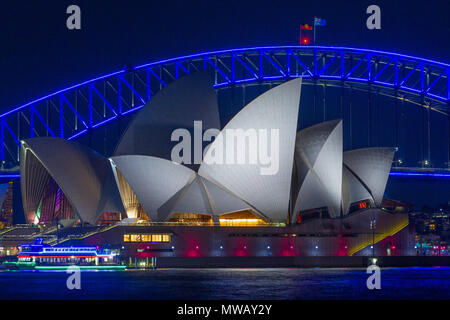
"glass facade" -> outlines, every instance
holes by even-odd
[[[167,243],[171,241],[171,235],[169,234],[124,234],[124,242],[144,242],[163,243]]]

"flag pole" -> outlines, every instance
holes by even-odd
[[[313,42],[315,46],[316,43],[316,25],[315,23],[316,17],[314,17],[313,24],[313,35],[314,33],[313,38]]]

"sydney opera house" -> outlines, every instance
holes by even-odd
[[[302,79],[288,81],[267,91],[248,104],[226,124],[221,124],[216,93],[211,85],[207,74],[197,73],[173,82],[148,102],[131,122],[121,138],[113,155],[108,158],[78,143],[56,138],[33,138],[22,142],[20,165],[22,197],[27,223],[62,225],[56,244],[91,244],[119,249],[126,257],[243,256],[326,256],[376,255],[407,255],[413,248],[414,239],[409,227],[407,214],[390,212],[382,208],[383,197],[395,150],[388,147],[358,149],[343,152],[343,125],[340,119],[325,122],[297,131]]]

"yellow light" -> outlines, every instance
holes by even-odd
[[[254,218],[246,219],[240,219],[242,218],[234,219],[222,219],[224,218],[220,219],[219,220],[220,225],[229,226],[242,226],[257,225],[264,224],[264,221],[261,219],[252,219]]]

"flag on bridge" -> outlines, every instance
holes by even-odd
[[[308,45],[310,41],[310,37],[307,34],[309,33],[305,31],[312,31],[314,26],[306,24],[302,22],[300,26],[300,45]],[[302,33],[303,30],[303,35]]]
[[[301,30],[313,30],[313,26],[311,24],[311,26],[307,24],[302,24],[300,27]]]
[[[314,26],[326,26],[326,20],[321,18],[314,17]]]
[[[325,19],[314,17],[314,30],[313,43],[316,44],[316,27],[319,26],[326,26],[326,22]]]

